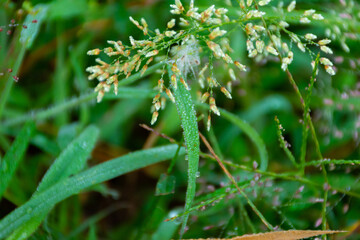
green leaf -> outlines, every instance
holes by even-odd
[[[70,176],[70,175],[78,173],[79,171],[83,169],[89,156],[95,145],[97,138],[99,134],[99,130],[94,126],[89,126],[81,133],[79,137],[72,141],[67,147],[54,162],[45,175],[40,183],[38,187],[37,192],[41,192],[47,189],[56,183]]]
[[[167,145],[169,146],[160,147],[134,152],[121,157],[116,158],[93,167],[71,177],[65,179],[59,182],[35,196],[26,203],[12,212],[0,221],[0,239],[5,237],[17,229],[23,224],[36,217],[39,216],[44,209],[50,209],[57,203],[94,185],[111,179],[132,171],[172,158],[176,151],[178,146],[176,145]],[[184,155],[184,149],[181,149],[180,153]]]
[[[27,148],[31,137],[33,133],[36,125],[32,122],[27,122],[16,138],[10,149],[3,158],[1,162],[0,169],[0,199],[5,191],[22,159]]]
[[[175,180],[176,180],[175,176],[171,175],[170,176],[166,174],[161,174],[159,181],[157,183],[155,195],[157,196],[162,195],[166,195],[171,194],[175,192]]]
[[[42,22],[45,18],[47,14],[48,7],[47,5],[39,4],[33,8],[31,13],[28,14],[24,22],[24,25],[28,27],[21,30],[20,42],[26,46],[26,48],[30,48],[32,45],[36,37],[37,36]],[[37,22],[32,22],[35,21]]]
[[[38,186],[37,190],[34,195],[33,198],[58,182],[78,172],[84,168],[86,161],[95,145],[97,138],[99,134],[99,130],[94,126],[90,126],[84,130],[81,135],[71,142],[67,147],[54,162],[46,173],[42,180]],[[47,215],[51,209],[51,207],[47,207],[40,210],[41,214],[31,219],[30,221],[26,222],[11,235],[7,240],[15,239],[13,240],[27,239],[38,227]]]
[[[186,89],[184,85],[182,84],[176,79],[179,83],[176,89],[174,87],[174,94],[176,101],[177,110],[181,121],[185,143],[187,149],[188,165],[188,181],[185,204],[185,213],[190,209],[194,199],[196,191],[196,181],[198,169],[199,159],[199,137],[197,121],[196,114],[194,106],[190,92]],[[184,215],[181,230],[181,235],[183,234],[185,229],[189,214]],[[170,66],[168,66],[169,79],[173,73]]]
[[[152,236],[151,239],[154,240],[160,240],[158,239],[165,240],[170,240],[178,227],[179,223],[176,221],[165,221],[168,219],[174,216],[174,215],[178,215],[180,212],[180,210],[178,208],[177,210],[173,210],[169,212],[169,213],[163,220],[156,231]]]

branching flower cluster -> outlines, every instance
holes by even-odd
[[[230,41],[228,37],[231,32],[227,27],[233,25],[241,28],[247,36],[246,45],[249,58],[259,61],[266,59],[278,59],[281,63],[281,67],[284,71],[288,71],[288,66],[293,62],[294,56],[293,48],[297,47],[301,52],[308,52],[313,59],[315,58],[314,46],[327,55],[334,53],[328,45],[332,40],[326,39],[319,39],[314,33],[308,33],[303,36],[297,35],[289,30],[290,25],[286,20],[286,16],[296,8],[296,2],[292,1],[288,6],[278,5],[275,9],[277,17],[268,17],[264,9],[272,0],[250,1],[239,0],[239,6],[230,6],[238,10],[235,16],[228,17],[228,8],[217,8],[213,5],[201,12],[194,4],[192,0],[187,8],[179,0],[175,0],[175,4],[170,5],[170,12],[177,17],[170,20],[167,24],[167,28],[162,32],[158,29],[150,30],[145,19],[136,20],[130,17],[130,21],[143,32],[147,40],[135,40],[131,35],[129,38],[130,46],[120,41],[107,41],[110,46],[101,50],[95,49],[88,51],[88,55],[97,55],[103,53],[110,57],[116,57],[112,63],[107,63],[99,58],[95,59],[98,65],[88,67],[87,71],[91,73],[89,80],[97,78],[99,83],[95,89],[98,94],[98,103],[102,99],[105,93],[110,91],[112,84],[115,94],[117,92],[119,80],[126,78],[137,72],[143,74],[152,62],[164,62],[164,67],[156,88],[158,93],[153,100],[151,125],[155,123],[159,115],[159,111],[165,107],[166,97],[172,101],[176,102],[172,90],[177,90],[178,84],[183,84],[188,91],[194,83],[191,79],[196,79],[200,87],[199,100],[204,103],[209,103],[211,112],[220,116],[215,100],[214,91],[218,87],[227,98],[231,99],[232,83],[237,80],[238,72],[245,72],[250,69],[241,61],[230,56],[233,51],[230,46]],[[324,17],[312,9],[303,12],[299,17],[299,24],[305,25],[315,21],[322,21]],[[222,61],[222,66],[228,70],[230,81],[224,83],[216,78],[213,67],[215,61]],[[327,57],[321,57],[320,61],[328,74],[335,75],[333,64]],[[171,67],[171,76],[165,75],[165,64]],[[208,128],[210,127],[211,118],[209,113]]]

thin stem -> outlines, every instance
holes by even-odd
[[[239,205],[241,213],[243,216],[247,225],[248,225],[252,233],[256,233],[256,230],[254,225],[250,219],[248,215],[247,211],[241,201],[239,201]]]
[[[320,147],[312,121],[310,116],[307,112],[306,105],[298,87],[292,75],[288,69],[287,67],[286,72],[289,80],[301,102],[304,112],[305,110],[304,116],[304,118],[306,114],[306,119],[304,119],[304,125],[308,124],[310,128],[311,134],[312,134],[316,149],[316,152],[320,160],[324,158],[323,157],[321,153]],[[328,193],[329,186],[328,183],[327,173],[324,165],[322,165],[322,170],[325,182],[324,193],[324,203],[322,207],[322,229],[326,231],[326,224],[327,226],[326,217],[326,209]],[[277,55],[281,63],[282,61],[282,57],[279,50],[276,45],[274,40],[268,28],[264,18],[262,16],[261,18],[262,22],[269,38],[272,43],[274,48],[276,49],[279,54]],[[255,0],[255,6],[258,10],[258,6],[256,1]],[[305,137],[306,137],[307,132],[304,133]],[[324,238],[326,240],[327,238],[325,235]]]
[[[9,127],[23,123],[30,119],[38,121],[44,120],[51,117],[55,116],[65,111],[79,106],[84,103],[88,103],[96,99],[97,94],[93,92],[86,94],[79,96],[81,97],[74,98],[47,109],[46,110],[32,111],[19,117],[7,120],[0,124],[4,127]],[[141,73],[137,73],[133,75],[126,79],[121,80],[118,85],[120,87],[128,85],[133,83],[137,81],[143,77],[150,75],[154,72],[164,64],[164,62],[160,62],[148,68],[146,72],[141,76]],[[119,90],[119,97],[121,97],[121,87]]]
[[[299,167],[295,159],[295,158],[291,152],[288,147],[289,145],[284,138],[282,134],[283,129],[277,116],[275,116],[275,121],[277,125],[277,132],[281,148],[282,148],[289,159],[297,169]]]
[[[306,148],[307,144],[308,126],[306,123],[306,119],[311,119],[310,113],[310,109],[309,105],[311,100],[312,92],[316,78],[320,56],[320,54],[318,54],[314,63],[313,73],[312,74],[309,85],[304,108],[303,117],[303,135],[301,149],[301,155],[300,157],[301,171],[303,175],[305,172],[305,166]]]
[[[257,169],[253,169],[246,166],[236,164],[229,161],[223,161],[224,164],[229,166],[232,167],[240,169],[253,173],[258,173],[262,175],[272,177],[276,179],[281,179],[299,182],[313,186],[318,188],[323,189],[323,185],[316,182],[311,181],[305,178],[296,176],[295,177],[293,173],[280,174],[272,172],[264,171]],[[355,192],[344,190],[340,188],[332,187],[329,186],[330,189],[353,197],[360,198],[360,194]],[[203,153],[201,153],[201,157],[203,157],[214,161],[216,160],[213,156]]]
[[[286,71],[285,71],[292,86],[295,91],[296,94],[300,100],[303,109],[305,109],[305,102],[295,81],[291,73],[287,67]],[[323,159],[320,149],[315,130],[313,124],[309,115],[308,116],[307,120],[310,127],[311,132],[315,143],[317,153],[319,158]],[[264,17],[261,17],[262,22],[268,36],[273,46],[279,54],[277,55],[281,63],[282,61],[282,57],[278,48],[276,45],[274,40],[268,28],[265,20]],[[255,3],[256,9],[258,9],[258,6],[256,0]]]
[[[225,166],[219,158],[214,151],[211,146],[203,135],[199,132],[199,135],[203,142],[206,146],[212,155],[216,160],[224,172],[227,176],[232,182],[241,195],[245,198],[247,202],[255,213],[256,213],[261,220],[266,226],[269,230],[273,231],[274,229],[272,225],[268,222],[262,214],[257,208],[254,204],[248,197],[239,187],[235,179],[234,178],[226,168]]]
[[[326,171],[325,166],[326,165],[322,164],[322,171],[324,178],[325,182],[323,187],[324,191],[324,195],[323,199],[324,199],[322,207],[322,230],[326,230],[327,228],[326,210],[327,205],[328,193],[330,186],[328,182],[327,172]],[[325,240],[328,238],[326,237],[328,236],[324,235],[323,239]]]
[[[27,114],[21,116],[16,118],[5,121],[1,124],[4,127],[9,127],[23,123],[30,119],[38,121],[41,121],[57,115],[58,114],[62,113],[67,110],[74,108],[82,104],[82,103],[86,103],[96,99],[97,94],[95,93],[88,93],[90,94],[85,94],[79,97],[75,98],[72,99],[45,110],[36,111],[32,111]]]
[[[311,161],[306,163],[305,165],[308,166],[313,166],[329,164],[339,165],[343,165],[347,164],[352,165],[360,165],[360,160],[344,160],[340,159],[336,160],[328,159],[322,159],[324,160]]]
[[[249,172],[254,173],[258,173],[262,175],[272,177],[275,179],[281,179],[300,182],[306,184],[319,188],[323,188],[323,185],[309,180],[305,178],[297,176],[293,176],[293,172],[282,174],[255,169],[242,165],[236,164],[229,161],[221,161],[226,165],[243,170]],[[324,164],[322,165],[331,164],[348,164],[353,165],[355,164],[360,165],[360,160],[333,160],[330,159],[326,160],[319,160],[307,162],[305,166],[314,166]],[[331,189],[336,191],[340,193],[346,194],[353,197],[360,198],[360,194],[353,192],[341,189],[342,188],[331,187]],[[216,161],[215,156],[200,152],[200,156],[204,158],[209,160]],[[171,140],[171,142],[185,147],[185,146],[182,142],[178,142],[174,139],[171,138],[164,134],[161,134],[160,137],[167,136],[163,139]],[[146,129],[150,131],[152,130]]]

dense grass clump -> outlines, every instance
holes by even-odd
[[[48,2],[7,0],[0,4],[0,239],[164,239],[230,238],[250,234],[259,239],[298,239],[317,236],[323,239],[358,239],[360,192],[359,182],[360,148],[360,53],[357,47],[360,42],[360,4],[352,0],[330,1],[273,1],[269,0],[205,1],[129,1],[63,0]]]

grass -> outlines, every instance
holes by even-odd
[[[358,239],[359,213],[356,207],[360,203],[359,172],[360,157],[359,144],[359,49],[359,3],[331,3],[322,0],[298,1],[296,9],[290,13],[284,12],[284,18],[292,27],[271,30],[281,16],[272,8],[253,5],[268,13],[263,18],[255,19],[238,16],[240,10],[237,3],[231,8],[220,1],[215,1],[216,6],[229,8],[228,17],[236,20],[210,26],[190,28],[177,38],[163,39],[151,46],[149,52],[159,46],[160,53],[142,74],[141,69],[149,58],[143,59],[139,72],[119,79],[117,95],[113,85],[100,103],[96,103],[98,93],[93,91],[97,80],[88,81],[85,70],[96,58],[85,54],[90,49],[108,47],[106,40],[119,40],[128,45],[130,35],[137,39],[144,39],[144,33],[128,20],[130,15],[139,22],[142,16],[147,20],[150,35],[155,36],[151,29],[164,30],[167,22],[177,16],[170,14],[167,0],[147,3],[139,1],[90,1],[78,0],[43,3],[36,1],[15,2],[6,0],[0,4],[0,239],[130,239],[229,238],[246,234],[280,230],[347,230],[346,234],[322,235],[323,239]],[[268,40],[279,54],[258,61],[247,57],[245,33],[249,21],[265,26],[266,30],[261,37]],[[189,76],[178,75],[172,85],[167,83],[178,70],[164,58],[174,56],[170,49],[183,40],[187,34],[193,34],[200,41],[192,46],[201,49],[198,67],[197,54],[188,50],[184,57],[191,63]],[[328,31],[334,56],[319,52],[317,46],[309,44],[304,47],[312,53],[302,53],[286,34],[294,32],[305,42],[304,34],[311,32],[323,39]],[[247,72],[239,71],[235,65],[218,59],[208,44],[209,35],[217,26],[228,33],[211,40],[226,49],[223,36],[229,39],[229,57],[246,65]],[[274,36],[282,32],[283,40],[294,51],[294,61],[283,71],[280,67],[285,55]],[[162,78],[175,97],[175,104],[168,100],[163,110],[155,108],[156,99],[167,99],[167,95],[155,87]],[[297,23],[304,11],[312,8],[325,17],[324,21],[313,21],[308,25]],[[327,74],[321,61],[322,56],[334,61],[336,76]],[[205,62],[209,64],[204,80],[205,90],[198,85],[199,74]],[[216,99],[216,105],[211,102],[201,102],[199,96],[205,92]],[[149,127],[153,110],[160,112],[155,125]],[[195,1],[201,11],[208,8],[208,1]],[[227,89],[232,99],[215,87],[211,84]],[[102,53],[101,58],[107,62],[116,63]],[[184,77],[191,90],[181,82],[180,77]],[[188,2],[183,0],[184,8],[189,8]],[[207,132],[209,117],[212,125]],[[235,70],[235,80],[230,72]],[[178,24],[172,30],[179,31]],[[333,14],[326,9],[335,9]]]

